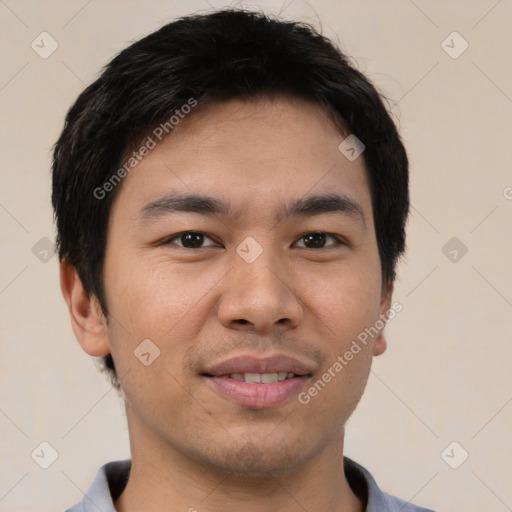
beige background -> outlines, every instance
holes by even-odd
[[[393,0],[283,2],[268,0],[244,5],[258,5],[270,12],[323,25],[323,32],[337,41],[388,97],[410,155],[412,212],[408,226],[408,252],[400,267],[395,297],[405,308],[388,326],[388,352],[376,359],[365,396],[348,425],[346,453],[367,467],[386,491],[440,511],[512,511],[512,371],[512,187],[512,75],[511,2],[506,0],[459,1]],[[50,202],[50,153],[63,124],[65,113],[85,85],[90,83],[112,56],[130,42],[180,15],[229,4],[223,1],[130,1],[112,0],[26,1],[0,0],[2,63],[0,78],[0,102],[2,125],[0,211],[2,259],[0,268],[1,388],[0,511],[61,511],[81,499],[101,464],[129,456],[128,438],[122,402],[75,340],[58,283],[57,257],[43,263],[40,238],[55,239]],[[41,31],[48,31],[60,46],[45,60],[30,47]],[[30,455],[45,440],[58,452],[58,459],[47,469],[40,468]],[[454,263],[441,250],[452,237],[457,237],[469,250]],[[463,40],[449,34],[456,30],[470,46],[457,58],[450,57],[462,49]],[[456,467],[466,450],[470,457],[455,470],[442,457]],[[455,440],[459,445],[444,451]]]

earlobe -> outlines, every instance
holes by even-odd
[[[387,348],[387,342],[385,338],[384,333],[381,331],[375,339],[374,341],[373,350],[373,354],[374,356],[378,356],[385,352]]]
[[[106,320],[101,311],[100,305],[94,295],[90,296],[84,289],[81,281],[74,267],[65,260],[60,261],[60,283],[62,294],[66,302],[70,314],[72,329],[83,350],[88,354],[92,356],[103,356],[110,353],[110,348],[108,342],[108,328]]]
[[[380,307],[380,311],[379,319],[383,324],[378,335],[376,337],[374,341],[373,350],[373,355],[378,356],[384,353],[387,348],[387,342],[384,334],[384,330],[388,317],[391,305],[392,293],[392,289],[383,291]]]

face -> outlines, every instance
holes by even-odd
[[[228,101],[193,113],[174,129],[172,135],[157,145],[125,178],[111,209],[104,272],[106,300],[110,315],[103,334],[105,351],[112,353],[122,385],[132,442],[151,457],[175,456],[220,470],[239,472],[279,472],[322,456],[328,446],[343,438],[343,426],[361,398],[373,358],[386,348],[382,334],[367,341],[349,361],[344,355],[363,330],[374,325],[389,307],[389,297],[382,294],[380,265],[373,221],[370,190],[362,156],[351,162],[337,149],[343,138],[321,108],[305,102],[283,98],[255,102]],[[203,196],[211,201],[187,200],[183,195]]]

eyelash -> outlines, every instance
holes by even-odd
[[[317,250],[325,250],[334,247],[340,246],[344,246],[348,245],[342,238],[334,234],[321,231],[310,231],[312,232],[307,232],[300,236],[297,241],[304,239],[306,236],[316,234],[322,235],[326,235],[334,239],[336,243],[318,249],[312,248],[303,247],[303,249],[316,251]],[[158,245],[171,245],[173,242],[173,240],[180,239],[181,236],[188,234],[202,235],[206,237],[215,242],[215,240],[210,236],[203,232],[197,231],[184,231],[166,238]],[[188,248],[181,245],[176,245],[181,248],[190,251],[196,251],[207,247],[211,247],[212,245],[203,247],[195,248]]]

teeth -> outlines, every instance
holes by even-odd
[[[276,372],[272,373],[266,373],[262,374],[256,373],[236,373],[229,375],[224,376],[229,377],[235,380],[242,381],[249,383],[274,383],[288,379],[293,378],[295,374],[291,372]]]
[[[250,383],[261,383],[261,379],[262,375],[257,373],[246,373],[244,374],[245,380],[245,382]]]

